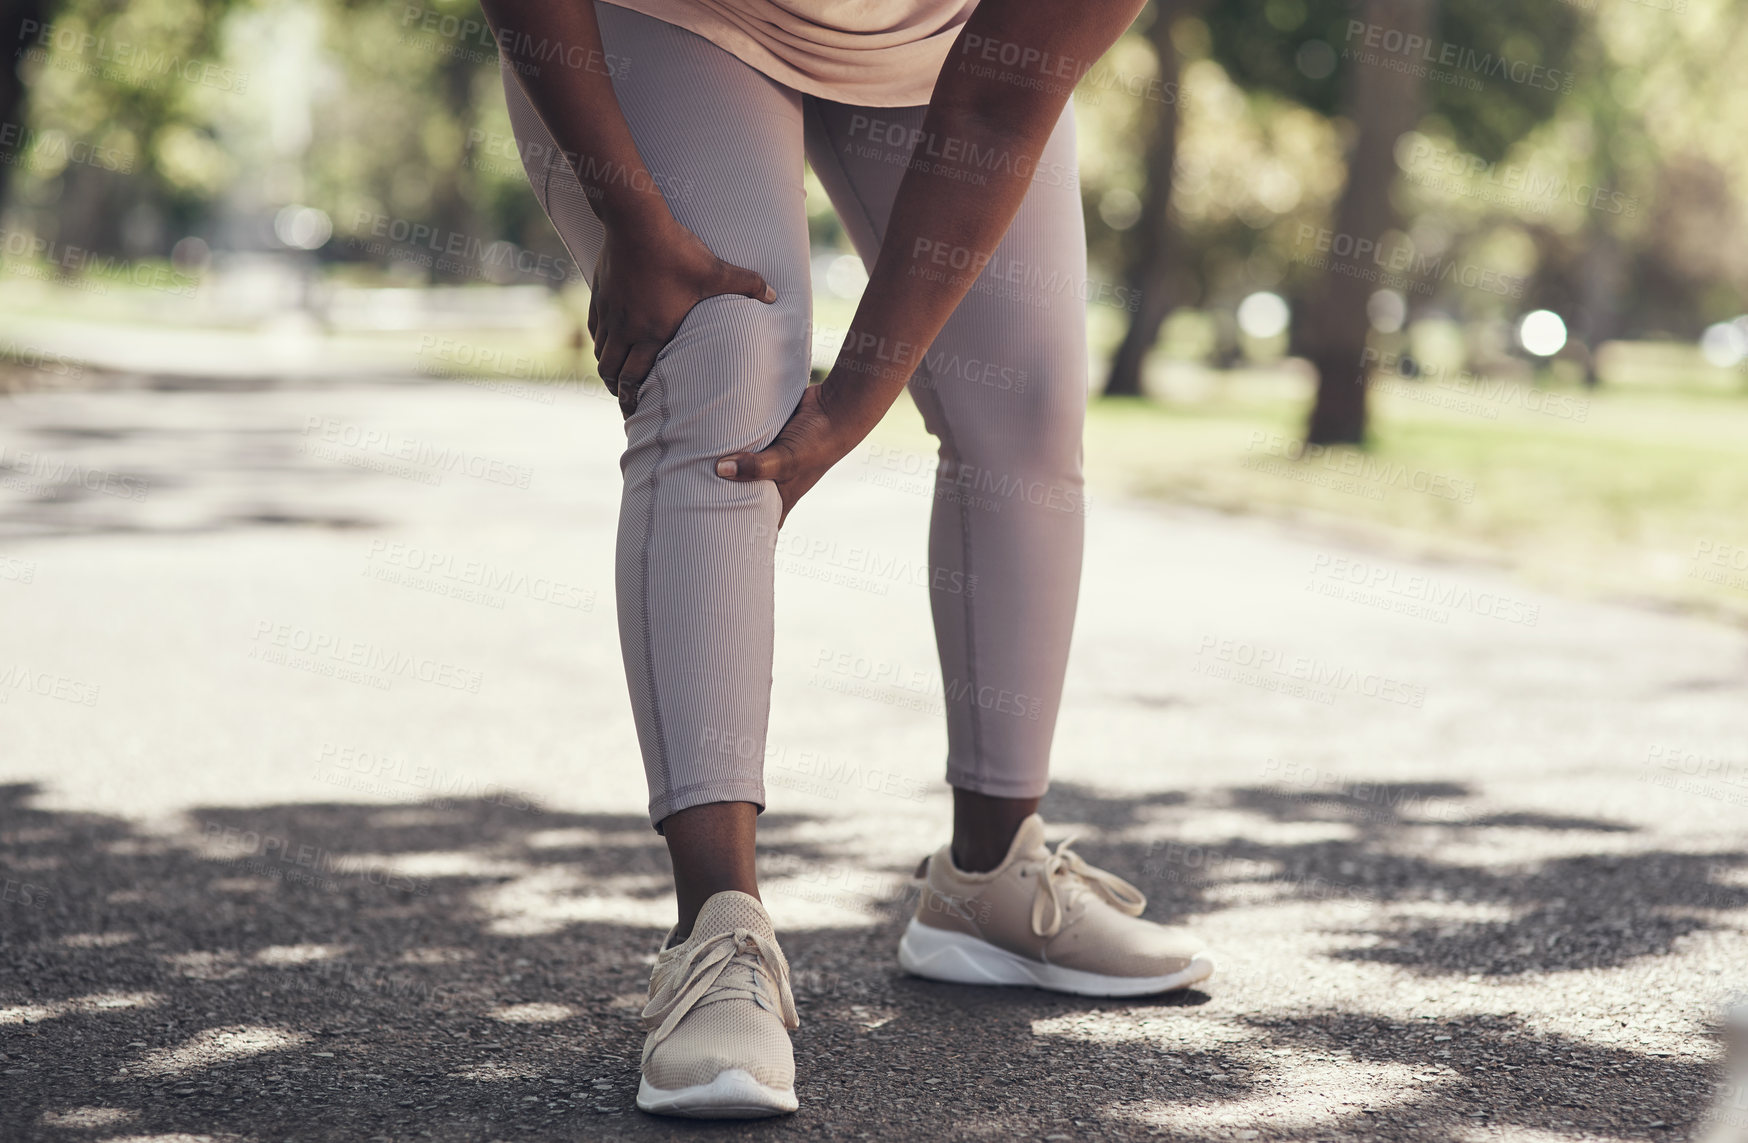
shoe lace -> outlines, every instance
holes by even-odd
[[[655,1030],[648,1048],[658,1046],[707,995],[713,1000],[728,998],[750,999],[764,1009],[778,1012],[785,1027],[792,1030],[800,1026],[786,965],[774,943],[747,929],[738,928],[699,943],[669,977],[672,986],[662,986],[640,1014],[643,1028]],[[744,969],[744,974],[727,975],[730,968]]]
[[[1129,916],[1139,916],[1145,907],[1146,899],[1139,889],[1115,875],[1091,865],[1069,847],[1078,836],[1070,836],[1059,843],[1041,864],[1031,918],[1032,931],[1039,937],[1050,938],[1060,932],[1064,918],[1063,900],[1071,900],[1089,888],[1108,903]]]

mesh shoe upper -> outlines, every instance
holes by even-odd
[[[1087,863],[1064,841],[1053,851],[1045,844],[1043,820],[1034,813],[1022,823],[1002,864],[992,871],[971,874],[956,868],[946,846],[929,859],[916,914],[917,923],[973,935],[1009,952],[1054,965],[1108,976],[1153,977],[1182,971],[1205,946],[1190,933],[1139,918],[1146,899],[1133,885]]]
[[[787,966],[768,916],[757,899],[740,892],[724,892],[707,899],[686,942],[660,952],[651,977],[649,1001],[641,1016],[648,1033],[643,1054],[642,1073],[651,1086],[669,1091],[709,1083],[725,1069],[740,1068],[768,1087],[792,1088],[795,1066],[788,1031],[799,1026]]]

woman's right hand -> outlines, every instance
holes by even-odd
[[[597,267],[586,320],[600,376],[628,419],[635,409],[637,393],[661,349],[670,341],[691,309],[706,297],[735,293],[770,305],[777,294],[759,273],[719,260],[696,235],[671,217],[652,224],[609,226]]]
[[[550,59],[594,61],[607,59],[593,3],[555,4],[540,0],[480,0],[483,12],[525,95],[573,171],[607,234],[593,278],[587,321],[599,373],[628,418],[635,408],[638,388],[693,306],[706,297],[736,293],[771,304],[777,295],[758,273],[721,261],[691,231],[674,219],[668,203],[645,167],[619,104],[608,67],[601,66],[550,66]]]

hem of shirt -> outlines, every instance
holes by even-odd
[[[907,108],[927,105],[945,59],[932,71],[926,84],[919,88],[914,86],[895,93],[889,86],[881,86],[873,91],[823,83],[790,65],[732,23],[716,17],[705,9],[667,5],[653,0],[598,0],[655,19],[700,36],[773,81],[806,95],[849,106],[888,108]],[[661,7],[662,11],[650,11],[649,7]]]

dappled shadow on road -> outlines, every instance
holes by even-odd
[[[670,916],[666,851],[641,815],[552,813],[514,797],[397,805],[305,804],[191,810],[177,830],[150,830],[113,817],[36,809],[31,786],[0,787],[0,1041],[8,1096],[0,1104],[0,1137],[70,1139],[191,1132],[272,1140],[646,1139],[804,1133],[833,1139],[1206,1138],[1192,1112],[1265,1137],[1459,1139],[1476,1124],[1534,1127],[1560,1134],[1622,1135],[1624,1100],[1639,1123],[1685,1121],[1705,1100],[1709,1075],[1694,1062],[1547,1035],[1514,1013],[1405,1021],[1362,1010],[1287,1012],[1246,1008],[1217,1020],[1203,991],[1137,1002],[940,985],[903,976],[892,953],[908,902],[902,892],[870,898],[858,919],[784,931],[804,1024],[796,1037],[803,1111],[778,1123],[722,1125],[654,1121],[631,1109],[642,1035],[636,1021],[652,953]],[[1062,784],[1047,799],[1046,815],[1113,831],[1077,848],[1150,892],[1153,917],[1183,920],[1284,900],[1327,907],[1329,931],[1352,938],[1329,954],[1376,973],[1501,974],[1605,968],[1660,954],[1721,911],[1748,907],[1748,890],[1724,879],[1748,854],[1632,853],[1481,868],[1398,846],[1430,831],[1473,841],[1510,830],[1621,832],[1616,822],[1430,814],[1440,800],[1461,806],[1466,786],[1369,787],[1359,805],[1247,786],[1196,796],[1120,797]],[[1347,823],[1346,837],[1195,845],[1122,838],[1205,801],[1293,827]],[[805,840],[812,818],[767,813],[761,861],[805,895],[808,872],[867,862],[851,845]],[[1292,1091],[1341,1081],[1331,1068],[1383,1076],[1391,1094],[1335,1100],[1310,1125],[1269,1119]],[[1356,897],[1369,905],[1444,902],[1491,906],[1510,920],[1416,919],[1393,926],[1340,907]],[[896,885],[909,869],[889,863],[871,870]]]
[[[1063,818],[1114,831],[1134,825],[1138,807],[1181,806],[1187,818],[1208,807],[1243,811],[1264,823],[1340,826],[1341,836],[1286,841],[1268,840],[1265,828],[1200,845],[1163,840],[1135,847],[1088,839],[1077,846],[1091,858],[1138,883],[1164,912],[1184,915],[1234,907],[1230,901],[1298,900],[1362,907],[1419,901],[1509,910],[1510,921],[1438,921],[1368,931],[1384,939],[1337,953],[1339,957],[1397,964],[1425,973],[1501,975],[1607,967],[1670,951],[1676,939],[1710,927],[1709,914],[1748,907],[1748,886],[1732,873],[1748,866],[1748,849],[1705,854],[1658,852],[1575,856],[1517,865],[1473,864],[1439,855],[1448,844],[1499,848],[1520,831],[1606,836],[1634,833],[1634,826],[1610,820],[1522,812],[1474,814],[1462,804],[1473,791],[1458,782],[1366,784],[1311,792],[1256,786],[1227,788],[1187,806],[1183,798],[1108,798],[1080,788],[1052,794],[1048,808]]]
[[[380,523],[344,504],[361,481],[391,479],[368,456],[339,453],[338,463],[314,454],[298,428],[245,430],[232,426],[82,426],[51,423],[12,427],[12,440],[0,441],[0,536],[37,539],[92,534],[198,535],[251,527],[371,528]],[[406,479],[429,479],[432,474],[403,465]]]
[[[23,390],[10,400],[4,370],[0,368],[0,401],[6,413],[4,434],[0,434],[0,537],[31,538],[102,534],[194,535],[261,527],[372,528],[382,522],[353,506],[370,485],[390,481],[440,484],[444,473],[427,463],[409,462],[349,439],[336,445],[311,432],[308,412],[325,410],[324,383],[277,378],[223,379],[88,372],[86,382],[99,393]],[[302,404],[156,402],[145,406],[132,399],[141,393],[161,391],[191,394],[194,401],[276,391],[308,393]]]
[[[1668,953],[1679,938],[1711,927],[1707,913],[1748,907],[1748,885],[1718,885],[1713,879],[1723,872],[1748,865],[1748,853],[1709,854],[1651,853],[1622,857],[1580,857],[1543,862],[1534,873],[1506,874],[1477,871],[1460,881],[1461,900],[1508,906],[1515,914],[1507,921],[1436,922],[1385,929],[1383,945],[1341,953],[1351,958],[1403,965],[1424,973],[1463,972],[1502,975],[1618,965],[1639,957]]]

